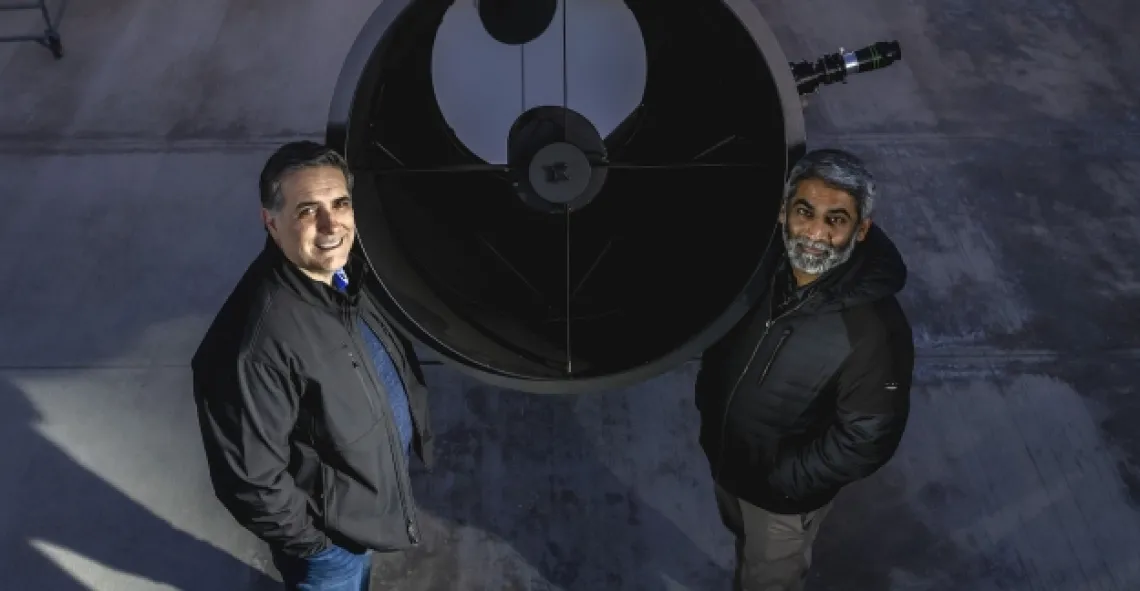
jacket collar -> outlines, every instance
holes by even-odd
[[[267,235],[260,258],[275,282],[302,301],[320,307],[335,310],[347,306],[356,306],[360,299],[367,268],[357,251],[359,243],[354,243],[345,269],[349,282],[346,292],[342,293],[332,286],[312,279],[286,257],[284,253],[271,236]]]

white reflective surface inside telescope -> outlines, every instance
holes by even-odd
[[[491,164],[507,164],[507,140],[512,123],[525,111],[538,106],[564,106],[564,79],[566,85],[565,105],[590,121],[604,139],[641,103],[647,78],[647,55],[641,31],[635,17],[623,0],[560,0],[550,26],[537,38],[521,47],[502,44],[489,35],[482,24],[475,0],[457,0],[446,12],[437,31],[432,54],[432,81],[439,109],[457,137],[475,155]],[[566,31],[565,69],[563,65],[563,20]]]

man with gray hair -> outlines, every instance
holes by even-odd
[[[791,170],[780,212],[782,251],[764,298],[721,340],[704,353],[696,385],[696,403],[702,419],[700,442],[710,462],[721,519],[736,538],[737,558],[735,587],[736,591],[800,591],[810,568],[812,543],[837,493],[846,485],[873,474],[894,455],[906,425],[914,360],[912,328],[894,295],[904,287],[908,270],[894,244],[871,220],[876,191],[872,176],[858,158],[841,150],[819,150],[806,154]]]

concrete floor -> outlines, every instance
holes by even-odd
[[[843,87],[825,89],[808,110],[810,145],[848,147],[867,157],[885,187],[879,217],[911,263],[911,281],[903,297],[920,342],[913,420],[898,457],[877,475],[845,492],[822,530],[812,584],[816,591],[1140,590],[1140,438],[1131,429],[1140,417],[1135,381],[1140,365],[1140,93],[1140,12],[1127,0],[1004,0],[994,7],[975,0],[836,2],[825,0],[762,0],[760,4],[793,60],[884,39],[900,39],[906,61]],[[266,582],[265,549],[231,521],[209,492],[189,390],[187,360],[214,312],[260,244],[255,197],[256,174],[268,153],[284,139],[322,136],[330,95],[345,53],[375,2],[75,0],[61,28],[68,56],[60,63],[35,44],[0,45],[0,360],[0,590],[253,589]],[[430,372],[441,462],[435,475],[418,474],[417,491],[427,521],[425,546],[379,574],[408,573],[400,589],[727,589],[732,541],[718,523],[690,402],[692,366],[623,392],[573,398],[540,397],[490,389],[439,366]],[[0,31],[40,29],[34,16],[0,12]]]

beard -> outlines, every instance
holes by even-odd
[[[821,275],[841,265],[849,260],[857,243],[854,231],[845,244],[837,246],[821,241],[815,241],[801,237],[793,237],[788,229],[787,224],[783,224],[784,242],[790,263],[796,270],[811,275]],[[805,247],[820,251],[820,255],[806,252]]]

